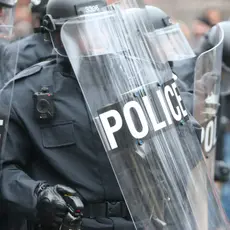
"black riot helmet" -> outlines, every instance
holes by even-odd
[[[63,53],[65,53],[63,45],[61,41],[60,34],[60,30],[64,23],[68,21],[69,20],[82,16],[82,15],[94,13],[100,10],[100,8],[107,6],[106,0],[49,0],[47,5],[46,8],[46,14],[43,19],[42,25],[45,30],[49,32],[51,40],[53,44],[54,49],[58,54],[63,55]]]
[[[223,30],[224,32],[223,49],[223,62],[229,69],[230,67],[230,21],[226,21],[219,23],[219,24]]]
[[[230,21],[222,21],[224,22],[220,22],[219,24],[222,29],[224,34],[223,43],[223,47],[222,64],[222,69],[221,88],[221,94],[224,95],[229,95],[230,93]]]
[[[72,18],[80,16],[84,14],[93,13],[97,11],[101,8],[107,5],[105,0],[64,0],[66,1],[60,0],[49,0],[46,10],[46,15],[44,19],[44,26],[49,30],[57,30],[68,20]]]
[[[221,27],[221,30],[222,28],[224,34],[223,47],[223,55],[222,60],[225,65],[229,68],[230,68],[230,21],[224,21],[219,23],[218,24],[218,25],[211,28],[208,33],[203,36],[200,43],[199,47],[195,50],[196,54],[199,55],[204,52],[214,47],[218,38],[217,33],[218,28]]]
[[[146,7],[147,13],[148,11],[148,16],[151,20],[151,23],[153,23],[156,30],[159,29],[165,28],[169,26],[173,25],[173,23],[171,19],[164,11],[159,8],[147,5]]]
[[[30,7],[31,7],[33,22],[34,32],[41,32],[41,29],[40,29],[42,22],[44,15],[45,17],[46,11],[46,7],[48,3],[49,0],[31,0]]]
[[[160,9],[156,7],[150,6],[146,6],[146,9],[148,14],[149,22],[153,24],[155,30],[154,31],[156,34],[158,38],[159,43],[162,49],[166,55],[168,61],[170,62],[175,61],[179,61],[191,58],[195,56],[195,55],[180,27],[179,24],[174,24],[170,16],[168,16],[165,12]]]
[[[46,5],[47,5],[49,0],[31,0],[31,9],[32,13],[36,13],[40,14],[41,17],[44,17],[46,13]]]

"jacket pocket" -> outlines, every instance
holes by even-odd
[[[63,121],[65,122],[61,122],[44,127],[41,128],[42,143],[44,148],[48,148],[63,147],[73,145],[77,144],[76,143],[74,132],[74,126],[72,121]]]

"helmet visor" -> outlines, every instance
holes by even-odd
[[[4,7],[0,7],[0,36],[10,36],[12,35],[14,20],[14,15],[15,9],[13,8]]]
[[[159,41],[160,45],[166,56],[168,61],[177,61],[187,59],[194,57],[195,57],[195,55],[193,51],[183,33],[180,28],[179,24],[175,24],[171,26],[156,30],[155,33],[156,34]]]
[[[123,50],[122,46],[119,41],[117,34],[119,33],[119,28],[117,25],[114,14],[107,12],[98,13],[81,16],[73,20],[68,21],[63,27],[62,29],[68,32],[69,36],[71,39],[71,44],[77,45],[80,51],[80,56],[84,57],[104,55],[122,51]],[[53,38],[53,44],[60,55],[61,54],[63,57],[63,47],[56,48],[58,47]]]

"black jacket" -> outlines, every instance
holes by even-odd
[[[45,35],[37,33],[39,34],[33,34],[29,36],[11,43],[5,47],[4,54],[3,52],[3,57],[5,60],[9,60],[13,58],[18,55],[16,68],[15,73],[16,74],[29,67],[41,61],[46,59],[53,54],[52,53],[53,48],[51,42],[45,41],[44,40],[44,36]],[[13,66],[8,66],[8,70],[9,69]]]
[[[78,83],[75,76],[72,71],[68,62],[51,62],[41,63],[25,70],[16,76],[12,107],[10,115],[8,131],[4,153],[2,155],[2,168],[1,191],[5,200],[23,215],[32,221],[36,213],[36,198],[35,189],[41,181],[46,181],[51,185],[62,184],[76,189],[86,203],[94,203],[108,201],[123,201],[123,197],[96,129],[92,120]],[[34,93],[40,91],[43,86],[49,87],[50,92],[54,94],[55,116],[52,120],[44,124],[37,121],[34,114],[36,106],[33,99]],[[202,158],[201,152],[198,158],[191,153],[201,151],[196,136],[192,134],[187,126],[179,126],[175,132],[181,137],[181,143],[191,168],[195,167]],[[120,217],[114,218],[84,219],[87,230],[103,229],[110,230],[114,229],[119,230],[133,230],[134,227],[131,221]],[[100,76],[96,76],[88,64],[80,66],[80,75],[85,81],[86,90],[92,95],[91,100],[97,101],[99,95],[98,91],[98,87],[103,87],[100,81],[108,81],[106,86],[108,91],[113,85],[106,77]],[[175,150],[175,145],[174,140],[171,140],[171,133],[165,133],[170,148],[178,161],[182,160]],[[157,185],[153,179],[151,188],[154,195],[158,192]],[[191,151],[187,152],[188,141],[195,144],[193,145]],[[106,68],[99,66],[100,74],[103,74]],[[125,179],[132,170],[127,170],[124,174]],[[167,156],[167,161],[173,161],[174,157]],[[153,153],[151,161],[156,162],[156,157]],[[102,98],[107,101],[108,97],[113,97],[112,93],[106,97]],[[87,79],[95,79],[95,84],[93,84]],[[149,165],[142,161],[143,168]],[[181,175],[183,180],[186,180],[187,175]],[[162,136],[161,141],[165,144],[165,137]],[[141,211],[136,210],[139,215],[142,215]],[[175,183],[180,183],[175,177]],[[148,201],[141,201],[144,205]],[[121,78],[122,83],[122,74],[118,74]],[[132,163],[127,161],[127,166]],[[159,194],[159,200],[161,200],[160,193]],[[115,71],[119,71],[118,67]],[[128,154],[126,150],[124,154]],[[124,181],[129,185],[128,181]],[[152,189],[156,189],[155,193]],[[99,83],[96,87],[96,82]]]
[[[123,201],[122,195],[96,129],[91,118],[78,83],[75,76],[69,72],[69,68],[55,62],[47,66],[40,65],[36,65],[20,73],[16,78],[12,107],[10,115],[7,139],[5,149],[2,158],[3,167],[2,172],[1,191],[4,197],[20,214],[25,215],[28,219],[33,220],[36,213],[36,201],[35,188],[41,181],[45,181],[52,185],[59,184],[63,184],[77,190],[86,202],[91,203],[109,201]],[[40,91],[42,86],[47,86],[54,95],[55,112],[55,117],[52,121],[42,124],[37,121],[34,114],[35,108],[33,97],[34,93]],[[93,220],[89,219],[85,220],[87,226],[85,229],[89,230],[100,229],[114,229],[113,224],[117,230],[134,230],[133,222],[120,218],[100,220]]]

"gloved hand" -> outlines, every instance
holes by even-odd
[[[195,83],[195,92],[200,93],[206,94],[204,95],[207,96],[211,95],[212,91],[214,94],[214,89],[216,84],[218,84],[218,76],[213,72],[207,72],[209,73],[205,73],[199,81],[198,79]]]
[[[37,190],[37,216],[41,225],[45,227],[50,227],[50,229],[59,229],[59,228],[62,223],[64,218],[67,214],[68,213],[68,209],[66,203],[63,198],[64,194],[73,195],[77,192],[70,188],[63,185],[49,186],[45,184],[41,184]]]

